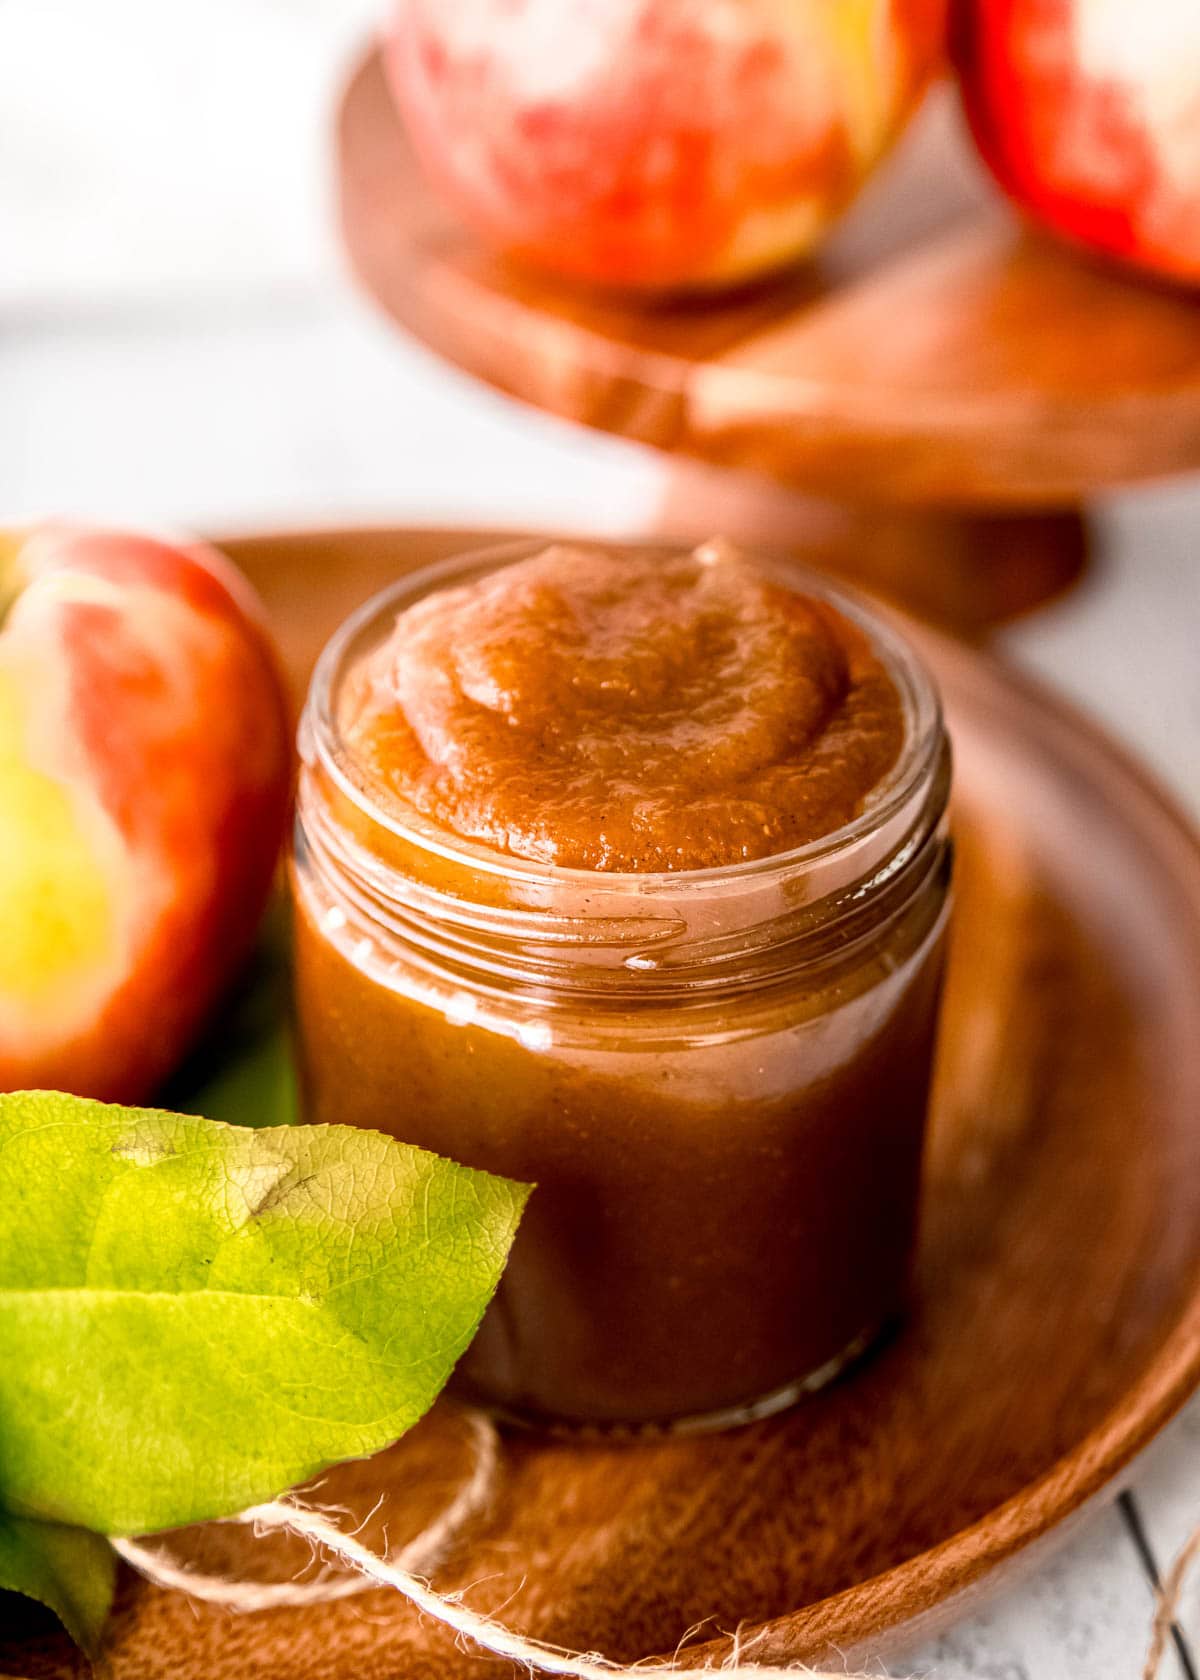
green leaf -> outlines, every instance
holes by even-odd
[[[97,1653],[111,1604],[115,1579],[116,1558],[108,1539],[83,1529],[15,1517],[0,1511],[0,1589],[18,1592],[47,1606],[90,1657]]]
[[[162,1112],[118,1108],[52,1093],[0,1095],[0,1202],[7,1230],[0,1248],[0,1509],[115,1534],[131,1534],[231,1514],[346,1458],[372,1453],[399,1436],[427,1410],[472,1336],[501,1273],[528,1192],[524,1186],[457,1166],[377,1133],[335,1125],[252,1131]]]
[[[257,1129],[296,1124],[298,1107],[292,1034],[286,1017],[280,1017],[221,1057],[194,1096],[176,1105],[184,1112],[202,1114],[214,1120]]]
[[[249,963],[222,1007],[219,1017],[161,1093],[162,1106],[180,1112],[254,1128],[295,1124],[299,1115],[290,1011],[290,941],[286,910],[278,901],[272,907]]]

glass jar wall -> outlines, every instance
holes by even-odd
[[[517,562],[526,550],[465,557],[402,581],[343,626],[318,665],[304,718],[295,864],[297,994],[307,1118],[371,1126],[466,1163],[537,1184],[500,1289],[456,1377],[461,1390],[507,1414],[544,1425],[721,1425],[785,1405],[858,1355],[902,1307],[912,1254],[948,899],[950,856],[944,821],[950,762],[935,695],[913,655],[888,626],[794,567],[778,572],[788,587],[825,600],[865,631],[901,698],[905,738],[897,760],[851,822],[793,851],[718,868],[635,874],[555,867],[469,842],[381,798],[342,729],[338,696],[407,608],[430,593]]]

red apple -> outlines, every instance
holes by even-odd
[[[952,15],[953,46],[968,118],[983,155],[1002,186],[1032,218],[1069,239],[1098,252],[1183,281],[1200,283],[1200,0],[957,0]]]
[[[146,1097],[178,1060],[251,942],[268,892],[285,827],[289,793],[289,727],[280,678],[249,587],[218,554],[199,545],[173,546],[130,535],[46,525],[0,543],[0,1089],[46,1086],[124,1102]]]
[[[400,0],[383,47],[389,80],[419,156],[466,221],[507,253],[560,273],[619,288],[677,290],[735,282],[785,263],[814,245],[884,153],[914,107],[942,48],[944,0]]]

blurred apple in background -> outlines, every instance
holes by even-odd
[[[982,154],[1006,191],[1034,220],[1093,250],[1177,279],[1200,283],[1200,0],[955,0],[950,31],[967,114]]]
[[[218,554],[197,546],[176,547],[129,535],[47,525],[0,542],[0,1089],[43,1086],[128,1102],[148,1096],[179,1059],[254,938],[283,838],[289,798],[290,732],[280,679],[249,588]]]
[[[815,245],[899,133],[940,57],[944,30],[943,0],[400,0],[383,46],[389,81],[421,160],[463,219],[503,251],[554,272],[617,288],[677,290],[733,284],[792,260]]]

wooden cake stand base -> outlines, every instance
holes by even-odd
[[[542,409],[742,476],[740,488],[711,492],[719,507],[710,514],[697,488],[721,477],[685,471],[663,510],[663,528],[787,542],[957,629],[976,630],[1061,591],[1079,572],[1085,551],[1078,511],[1095,492],[1200,466],[1200,301],[1105,270],[1020,229],[984,184],[959,134],[947,90],[939,90],[912,133],[815,258],[792,272],[724,299],[636,303],[569,289],[505,263],[482,248],[426,189],[373,50],[349,80],[338,116],[337,165],[344,244],[362,284],[395,321],[461,368]],[[1057,517],[1023,521],[1031,509]]]

